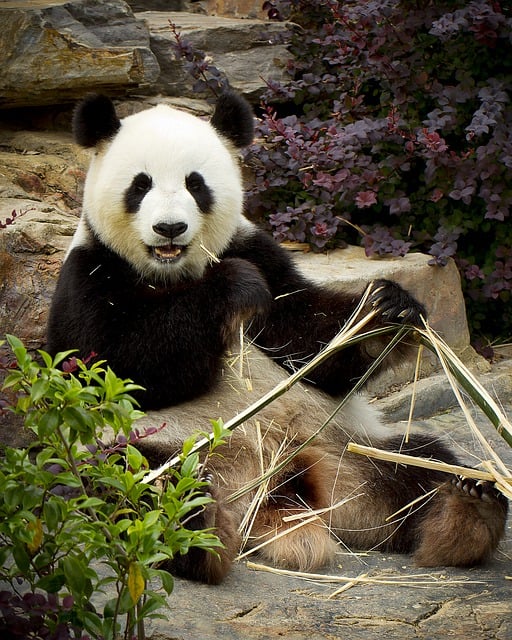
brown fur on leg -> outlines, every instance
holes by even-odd
[[[209,504],[188,523],[188,527],[195,530],[213,528],[215,533],[225,547],[217,549],[213,552],[194,547],[190,548],[187,554],[178,556],[162,566],[174,575],[211,584],[218,584],[223,581],[230,569],[233,561],[237,554],[240,544],[240,539],[233,516],[228,506],[219,501],[214,488],[210,492],[215,501]]]
[[[438,566],[442,565],[463,566],[472,566],[486,561],[495,550],[504,533],[508,504],[506,498],[493,487],[492,483],[486,482],[482,483],[468,478],[455,477],[451,481],[445,482],[440,488],[418,528],[419,543],[413,559],[421,566]]]
[[[331,499],[329,480],[332,476],[332,470],[328,458],[323,450],[311,447],[296,456],[281,473],[274,477],[265,504],[260,507],[252,531],[258,536],[252,541],[255,546],[289,530],[289,533],[271,542],[261,550],[261,555],[273,565],[301,571],[310,571],[331,562],[338,547],[330,535],[329,529],[320,517],[291,531],[302,519],[296,519],[286,522],[283,517],[301,515],[303,521],[311,517],[311,511],[329,506]]]

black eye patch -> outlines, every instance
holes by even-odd
[[[125,206],[128,213],[133,213],[137,212],[143,199],[152,187],[152,180],[151,176],[141,172],[134,177],[124,196]]]
[[[206,184],[202,175],[197,172],[193,172],[187,176],[185,180],[185,184],[187,189],[193,197],[202,213],[209,213],[211,210],[214,202],[213,195],[210,189]]]

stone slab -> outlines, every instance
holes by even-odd
[[[3,27],[0,42],[0,63],[2,70],[0,77],[0,108],[7,108],[61,103],[72,101],[92,90],[117,91],[149,84],[157,78],[160,69],[149,47],[149,36],[144,24],[136,20],[127,4],[119,0],[113,0],[107,3],[96,0],[15,0],[0,3],[0,17]]]
[[[135,14],[147,23],[151,36],[151,48],[157,57],[161,73],[155,88],[168,95],[196,95],[197,91],[193,87],[194,82],[184,70],[182,61],[177,59],[173,49],[175,39],[169,25],[169,20],[174,24],[183,40],[190,42],[196,50],[200,50],[207,54],[213,65],[223,72],[233,88],[248,97],[257,99],[266,87],[265,80],[282,80],[290,55],[285,45],[280,44],[283,34],[295,27],[285,23],[270,22],[257,19],[240,19],[183,12],[148,11]]]

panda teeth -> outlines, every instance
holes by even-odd
[[[160,261],[164,261],[171,262],[177,260],[181,255],[183,248],[177,245],[171,244],[166,245],[153,247],[153,254],[156,259]]]

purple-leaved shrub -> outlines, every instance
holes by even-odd
[[[509,338],[512,334],[512,226],[509,221],[512,203],[512,6],[500,0],[453,0],[431,3],[408,0],[337,1],[329,0],[277,0],[263,3],[272,19],[290,19],[302,26],[301,32],[290,31],[289,81],[283,85],[269,82],[256,141],[245,157],[256,177],[249,191],[248,211],[266,221],[277,240],[308,242],[315,251],[349,242],[362,242],[368,255],[403,255],[411,249],[426,251],[432,256],[431,264],[442,266],[454,257],[460,270],[473,332]]]

